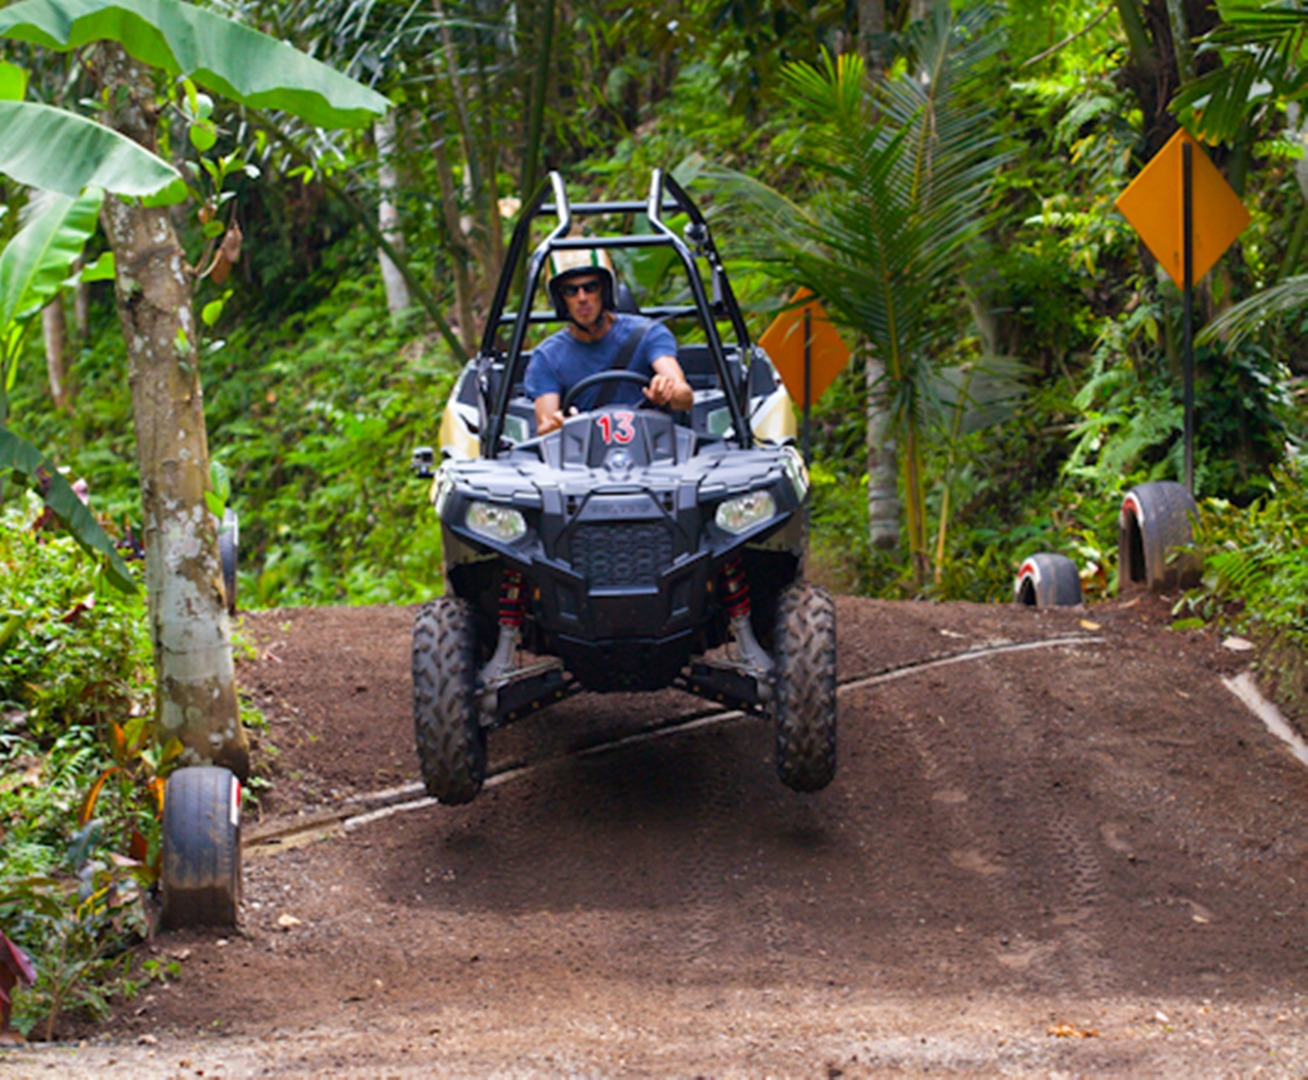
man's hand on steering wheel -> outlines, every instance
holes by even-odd
[[[662,407],[672,402],[679,386],[678,380],[669,375],[656,373],[651,379],[648,386],[642,388],[642,392],[647,400],[655,406]]]

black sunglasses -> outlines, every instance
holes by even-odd
[[[594,278],[586,281],[573,283],[565,283],[560,286],[560,292],[565,297],[574,297],[579,291],[589,295],[599,292],[602,283]]]

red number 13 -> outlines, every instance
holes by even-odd
[[[634,413],[627,411],[619,411],[611,413],[604,413],[597,417],[596,421],[601,430],[602,437],[605,443],[627,444],[634,438],[634,429],[633,425]]]

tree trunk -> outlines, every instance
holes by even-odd
[[[541,13],[531,36],[535,43],[535,69],[532,75],[527,137],[523,158],[522,182],[520,188],[521,199],[525,202],[534,194],[538,181],[538,169],[542,141],[545,105],[552,67],[554,12],[554,0],[543,0]],[[494,224],[499,227],[498,218]]]
[[[469,260],[459,209],[457,188],[448,154],[448,146],[443,138],[438,138],[434,153],[441,193],[442,215],[454,277],[456,307],[459,338],[469,355],[478,347],[472,303],[472,286],[467,268]]]
[[[65,365],[66,343],[66,322],[61,298],[57,297],[42,309],[42,323],[49,385],[55,409],[66,412],[68,405],[67,382]]]
[[[858,45],[868,73],[872,81],[878,81],[884,76],[884,62],[882,54],[882,43],[886,28],[885,0],[858,0]]]
[[[73,300],[74,324],[79,342],[85,342],[89,338],[90,304],[89,287],[86,282],[79,280],[73,289]]]
[[[190,282],[185,257],[167,210],[107,197],[101,219],[115,254],[117,306],[128,352],[142,500],[146,587],[156,672],[156,729],[161,743],[177,736],[184,746],[183,762],[222,764],[245,778],[249,767],[248,741],[240,723],[229,629],[222,589],[216,523],[204,499],[209,485],[208,454]],[[113,128],[151,150],[156,150],[157,109],[150,79],[117,45],[105,47],[102,79],[113,107],[104,115]]]
[[[394,164],[394,153],[396,137],[396,113],[392,110],[374,124],[374,135],[378,151],[380,200],[378,215],[379,228],[386,239],[396,250],[402,252],[404,247],[398,211],[393,202],[393,195],[398,186],[398,172]],[[386,293],[388,310],[392,316],[397,316],[412,305],[412,299],[402,273],[397,265],[384,250],[379,250],[379,265]]]
[[[885,549],[892,548],[899,544],[901,507],[898,496],[897,448],[885,399],[884,363],[877,357],[869,354],[865,370],[867,393],[867,491],[870,537],[874,546]]]

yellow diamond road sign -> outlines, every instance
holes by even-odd
[[[810,405],[818,399],[849,361],[850,352],[819,302],[815,299],[804,300],[813,296],[807,289],[800,289],[790,300],[792,306],[780,313],[759,339],[758,343],[773,361],[791,397],[802,409],[805,405],[804,396],[805,327],[807,317]]]
[[[1126,217],[1178,287],[1184,288],[1183,187],[1183,145],[1188,142],[1192,148],[1192,270],[1195,282],[1203,278],[1251,219],[1241,200],[1194,139],[1180,129],[1115,200],[1118,210]]]

